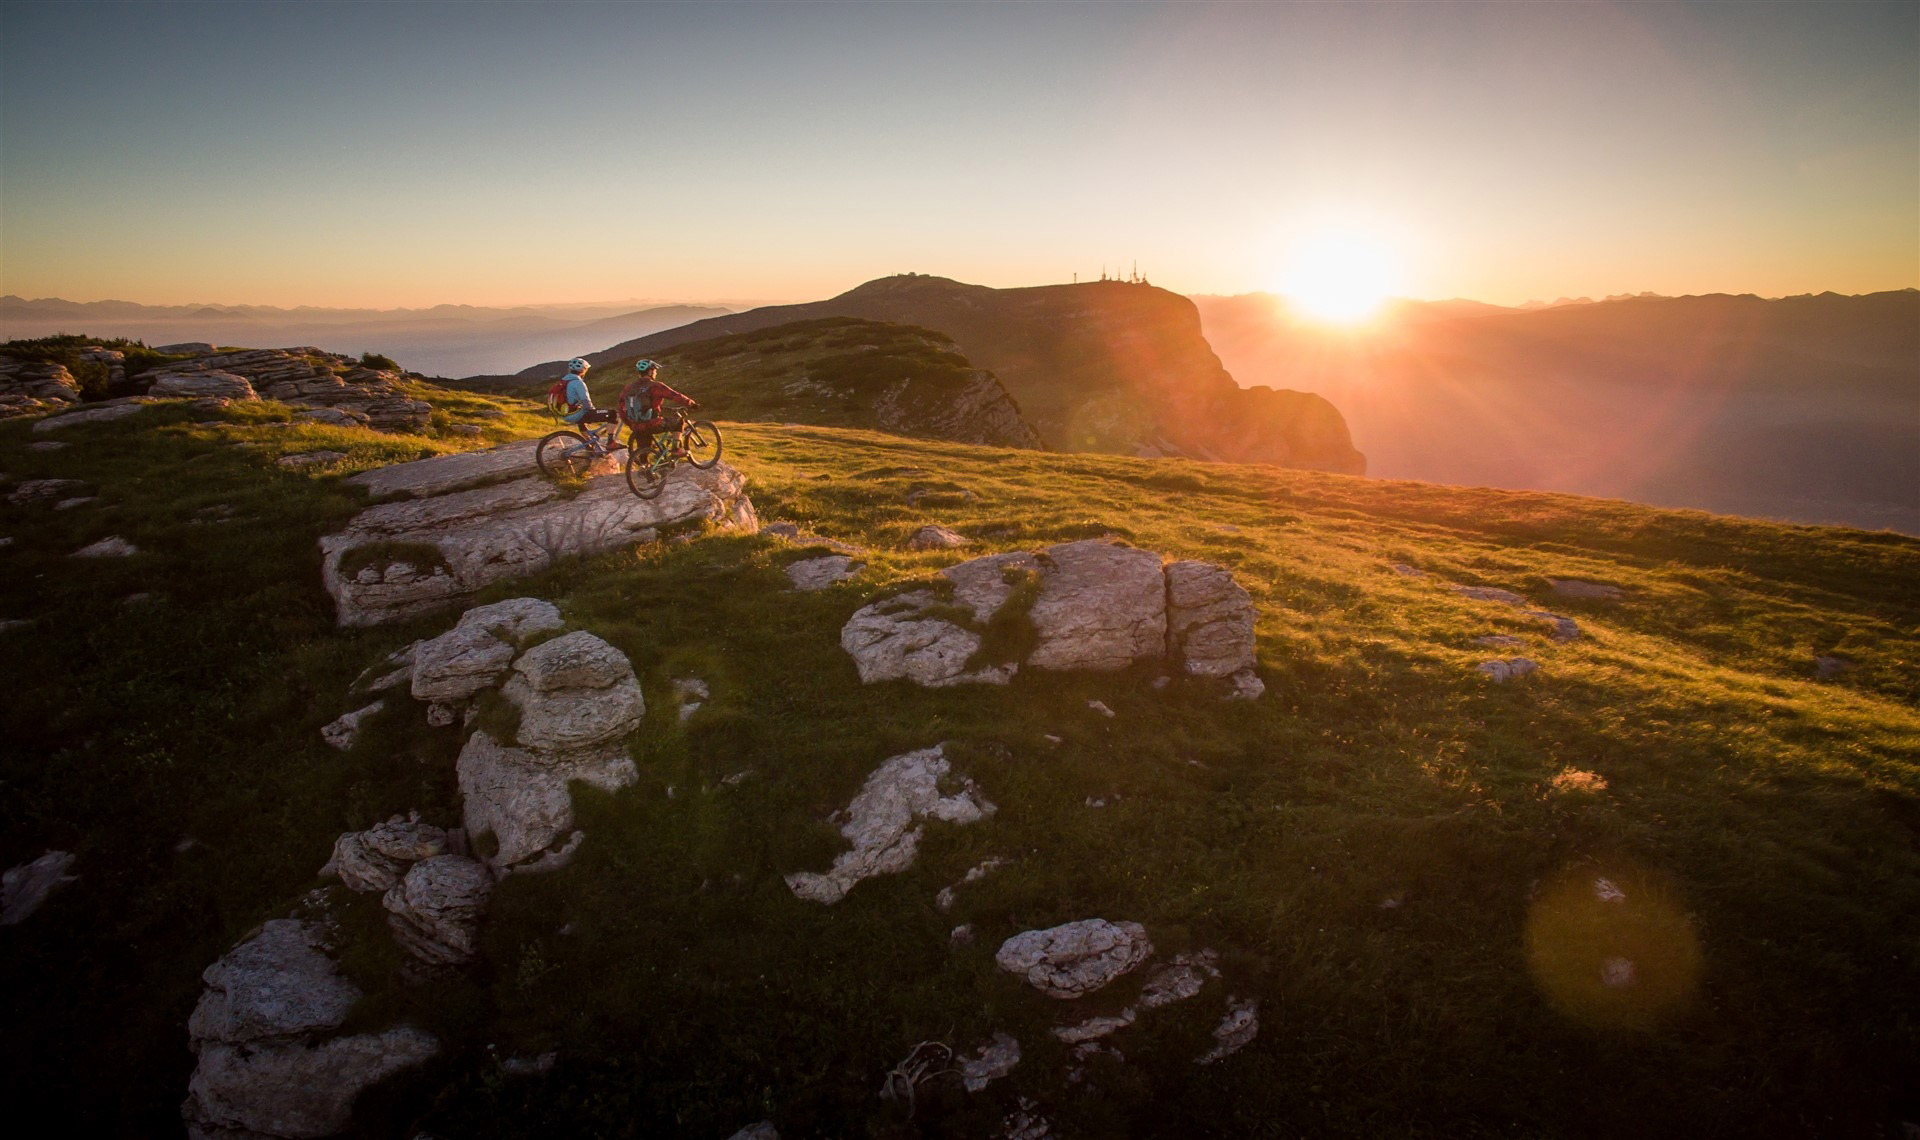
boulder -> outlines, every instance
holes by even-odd
[[[481,729],[473,733],[462,750],[456,768],[466,830],[470,836],[492,835],[497,848],[489,860],[497,874],[519,869],[517,865],[538,858],[572,830],[573,816],[568,781],[580,780],[610,792],[628,786],[638,779],[632,760],[617,746],[566,755],[554,755],[502,744]]]
[[[512,675],[500,691],[521,711],[517,738],[522,745],[540,752],[567,753],[612,745],[639,726],[645,710],[643,695],[627,658],[617,649],[589,632],[577,631],[533,647],[514,662]]]
[[[204,371],[186,372],[163,371],[153,378],[147,394],[157,397],[205,398],[247,401],[257,400],[258,396],[252,385],[245,377],[222,371],[209,369]]]
[[[576,495],[534,475],[369,507],[351,520],[344,531],[321,538],[323,582],[335,602],[341,626],[367,626],[416,615],[464,601],[493,583],[541,571],[563,557],[598,554],[653,538],[662,530],[706,522],[752,531],[758,526],[742,475],[722,463],[710,471],[677,467],[657,500],[634,497],[619,475],[592,477]],[[421,480],[395,476],[367,483],[391,494],[400,486],[429,487],[450,477],[456,482],[478,477],[469,468],[439,469]],[[528,448],[516,460],[524,472],[534,465]]]
[[[1041,590],[1029,613],[1040,642],[1026,660],[1031,667],[1050,670],[1118,670],[1137,660],[1161,657],[1166,651],[1166,589],[1160,555],[1095,539],[1047,547]]]
[[[446,633],[418,645],[413,656],[410,691],[415,700],[444,703],[466,700],[497,684],[508,674],[515,656],[514,646],[496,636],[481,624],[459,624]]]
[[[1095,991],[1139,966],[1153,951],[1143,926],[1136,922],[1113,923],[1103,919],[1085,919],[1042,930],[1030,930],[1007,939],[995,954],[999,968],[1019,976],[1044,994],[1059,999],[1076,998]]]
[[[446,854],[450,851],[450,838],[444,829],[421,822],[417,812],[405,817],[397,815],[364,831],[344,833],[337,840],[328,866],[349,889],[361,892],[385,892],[394,887],[412,864]]]
[[[0,355],[0,415],[28,414],[79,403],[78,383],[65,366],[57,363],[25,360]]]
[[[430,966],[462,965],[478,956],[478,925],[494,880],[488,868],[481,861],[454,854],[440,854],[417,862],[385,894],[382,905],[389,913],[389,926],[397,943],[416,960]]]
[[[968,560],[940,571],[952,588],[950,599],[930,590],[915,590],[875,602],[857,611],[842,629],[841,646],[854,658],[863,683],[904,678],[930,688],[965,683],[1006,683],[1022,665],[1047,670],[1118,670],[1138,661],[1171,657],[1193,675],[1223,677],[1248,677],[1256,690],[1262,686],[1251,673],[1254,660],[1253,609],[1250,597],[1225,569],[1196,561],[1163,567],[1160,555],[1096,539],[1056,545],[1035,553],[1004,553]],[[1018,596],[1035,642],[1023,661],[978,662],[982,632]]]
[[[860,880],[904,871],[914,863],[922,830],[916,821],[930,819],[959,824],[974,823],[997,810],[968,779],[951,795],[941,795],[940,784],[950,778],[950,764],[941,745],[892,757],[873,773],[850,804],[840,833],[852,843],[853,849],[840,855],[826,874],[800,872],[786,876],[787,885],[798,897],[830,905],[841,900]]]
[[[785,572],[795,589],[806,591],[823,590],[839,582],[856,576],[863,567],[845,555],[837,554],[795,561],[785,568]]]
[[[471,608],[464,613],[456,623],[458,627],[474,627],[484,629],[505,641],[519,644],[538,634],[562,628],[564,623],[559,611],[551,602],[529,597],[520,597]]]
[[[311,924],[291,919],[267,921],[255,936],[240,944],[202,973],[207,987],[189,1019],[188,1030],[193,1041],[235,1044],[290,1037],[339,1027],[361,995],[359,989],[339,973],[335,964],[322,950],[323,932]]]
[[[951,529],[937,525],[927,525],[922,527],[912,535],[907,544],[909,549],[918,551],[952,549],[962,548],[970,544],[970,540]]]
[[[1254,665],[1254,608],[1250,596],[1225,568],[1198,561],[1180,561],[1165,567],[1169,653],[1190,676],[1225,677]]]
[[[360,730],[366,721],[385,707],[385,701],[381,700],[344,714],[321,729],[322,737],[330,747],[343,751],[351,749],[357,740]]]
[[[29,917],[57,890],[77,879],[67,872],[76,859],[74,854],[62,851],[49,851],[31,862],[8,869],[0,877],[0,926],[16,925]]]
[[[312,1138],[333,1136],[349,1128],[354,1103],[362,1092],[395,1073],[417,1066],[438,1054],[440,1045],[433,1036],[411,1026],[398,1026],[382,1032],[339,1037],[312,1045],[304,1041],[251,1047],[212,1042],[200,1046],[198,1064],[189,1083],[189,1096],[181,1111],[191,1140],[255,1140],[259,1138]]]

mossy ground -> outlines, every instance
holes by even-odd
[[[373,898],[355,901],[350,968],[370,991],[360,1018],[416,1016],[450,1041],[445,1060],[365,1100],[366,1134],[720,1136],[767,1115],[789,1136],[983,1135],[1020,1094],[1040,1101],[1061,1135],[1866,1135],[1920,1110],[1900,1097],[1920,1060],[1920,714],[1920,542],[1887,534],[1776,525],[1569,497],[1382,482],[1273,469],[994,450],[830,429],[727,424],[727,460],[749,474],[759,513],[870,548],[862,576],[817,594],[788,591],[782,569],[799,547],[727,533],[566,564],[486,596],[541,595],[633,658],[651,707],[632,748],[642,781],[622,793],[575,792],[589,840],[567,872],[509,879],[494,896],[483,969],[423,990],[396,985]],[[448,621],[337,632],[319,583],[316,541],[357,507],[340,474],[453,445],[355,430],[267,426],[269,406],[231,409],[207,429],[178,407],[57,434],[75,447],[31,453],[26,424],[0,424],[0,470],[90,480],[104,497],[94,510],[3,506],[4,617],[36,622],[6,637],[1,863],[73,849],[82,878],[0,942],[10,1016],[4,1064],[26,1101],[58,1106],[79,1133],[166,1134],[192,1067],[183,1029],[205,964],[312,886],[336,834],[409,809],[453,823],[455,730],[432,730],[401,700],[344,756],[319,741],[361,668]],[[1020,675],[1009,687],[860,686],[837,632],[854,607],[966,555],[1105,534],[1172,556],[1226,564],[1255,597],[1264,699],[1242,705],[1147,666],[1114,675]],[[1161,951],[1220,949],[1226,980],[1116,1036],[1127,1057],[1070,1086],[1046,1027],[1074,1015],[993,969],[993,949],[1016,931],[1095,915],[1145,922]],[[866,882],[831,909],[794,899],[781,876],[826,867],[843,845],[828,819],[885,757],[944,740],[1000,812],[969,828],[933,826],[911,871]],[[1560,962],[1591,910],[1558,919],[1568,874],[1610,877],[1655,919],[1620,929],[1662,1011],[1528,971],[1529,940]],[[1027,1060],[984,1094],[930,1093],[913,1116],[876,1098],[886,1070],[926,1038],[971,1050],[998,1028],[1020,1036]],[[1261,999],[1261,1036],[1230,1061],[1194,1068],[1228,991]],[[1580,621],[1585,636],[1561,646],[1513,608],[1461,599],[1438,581],[1510,587]],[[1549,576],[1607,581],[1628,591],[1621,602],[1547,601]],[[906,538],[931,521],[975,538],[967,552],[906,552]],[[1496,687],[1471,668],[1490,655],[1535,657],[1540,674]],[[938,912],[932,896],[991,854],[1015,860]],[[65,554],[110,533],[142,546],[135,559],[72,562]],[[679,676],[701,676],[713,698],[682,726],[668,692]],[[551,1075],[507,1078],[494,1056],[560,1051]],[[273,456],[322,446],[349,453],[332,468],[283,472]],[[544,425],[504,399],[498,437],[534,435]],[[1604,792],[1554,794],[1563,768],[1599,772]],[[1483,651],[1470,639],[1497,631],[1527,638],[1524,650]],[[1849,657],[1855,671],[1817,683],[1813,656]],[[432,393],[454,421],[488,400]],[[967,921],[981,932],[974,946],[950,952],[948,929]]]

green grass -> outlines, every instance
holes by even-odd
[[[631,656],[649,698],[634,789],[575,793],[589,838],[569,871],[503,882],[488,915],[485,966],[423,990],[397,985],[375,898],[350,907],[347,966],[370,992],[357,1022],[415,1016],[450,1041],[448,1057],[363,1103],[367,1134],[719,1136],[768,1115],[790,1136],[983,1136],[1020,1094],[1040,1101],[1061,1135],[1866,1135],[1917,1112],[1902,1084],[1920,1064],[1920,714],[1920,542],[1886,534],[1786,526],[1568,497],[1373,481],[1278,469],[985,449],[842,430],[727,423],[727,459],[747,473],[760,515],[868,547],[860,577],[815,594],[785,589],[794,546],[726,533],[566,564],[484,596],[541,596]],[[74,849],[82,879],[0,940],[0,977],[14,996],[4,1062],[20,1087],[97,1134],[165,1134],[192,1068],[183,1032],[203,968],[247,928],[290,909],[341,832],[410,809],[454,823],[456,730],[427,729],[419,705],[391,708],[345,756],[319,742],[360,669],[450,619],[352,633],[332,629],[314,542],[356,509],[342,473],[453,446],[431,438],[269,423],[270,405],[201,429],[175,408],[60,434],[76,447],[29,453],[25,424],[0,424],[0,470],[89,479],[105,499],[98,511],[0,506],[3,617],[37,622],[5,635],[0,863]],[[962,552],[908,552],[906,539],[932,521],[976,539],[967,556],[1099,535],[1228,566],[1255,597],[1263,700],[1239,705],[1145,665],[1120,674],[1019,675],[1009,687],[862,686],[836,638],[853,608],[931,576]],[[1127,1059],[1072,1087],[1046,1027],[1072,1015],[993,969],[993,949],[1018,930],[1097,915],[1145,922],[1161,952],[1217,948],[1227,980],[1115,1037]],[[884,758],[944,739],[1000,812],[974,827],[931,826],[913,870],[863,883],[831,909],[793,899],[781,876],[826,867],[843,845],[829,820]],[[930,1093],[913,1120],[875,1097],[887,1069],[929,1037],[969,1051],[998,1028],[1022,1039],[1024,1063],[984,1094]],[[1579,988],[1535,983],[1526,947],[1560,962],[1589,928],[1632,943],[1648,982],[1680,997],[1650,1020]],[[1261,1037],[1232,1060],[1195,1069],[1227,991],[1261,999]],[[1516,610],[1454,596],[1439,581],[1511,587],[1580,622],[1586,636],[1559,646]],[[1638,922],[1608,928],[1561,893],[1567,874],[1607,874],[1633,894]],[[1542,672],[1502,687],[1475,675],[1475,635],[1519,634]],[[1548,601],[1547,577],[1608,581],[1628,591],[1622,603]],[[131,537],[145,553],[124,562],[68,562],[65,553],[109,533]],[[545,1078],[505,1078],[489,1058],[552,1049],[562,1060]],[[937,912],[932,895],[992,854],[1014,861]],[[703,677],[713,698],[683,727],[671,707],[671,678]],[[323,473],[277,470],[274,455],[321,446],[350,454]],[[1588,796],[1550,791],[1563,768],[1597,771],[1609,787]],[[1814,682],[1811,657],[1835,651],[1859,664],[1835,682]],[[498,432],[534,435],[541,422],[503,398]],[[975,946],[950,952],[946,932],[963,921],[980,929]],[[232,506],[235,523],[197,521],[212,505]],[[110,1071],[116,1096],[85,1096]]]

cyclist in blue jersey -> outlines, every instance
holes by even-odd
[[[584,358],[575,358],[568,363],[565,404],[574,410],[564,413],[560,418],[566,423],[580,425],[613,421],[616,413],[611,409],[602,410],[594,408],[585,377],[590,365]]]

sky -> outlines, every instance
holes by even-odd
[[[0,1],[0,293],[141,302],[357,306],[821,299],[887,273],[915,271],[1005,288],[1139,269],[1155,283],[1188,294],[1279,289],[1296,248],[1328,232],[1356,233],[1392,259],[1396,294],[1507,303],[1620,293],[1855,293],[1920,285],[1920,3],[810,3],[37,3]]]

